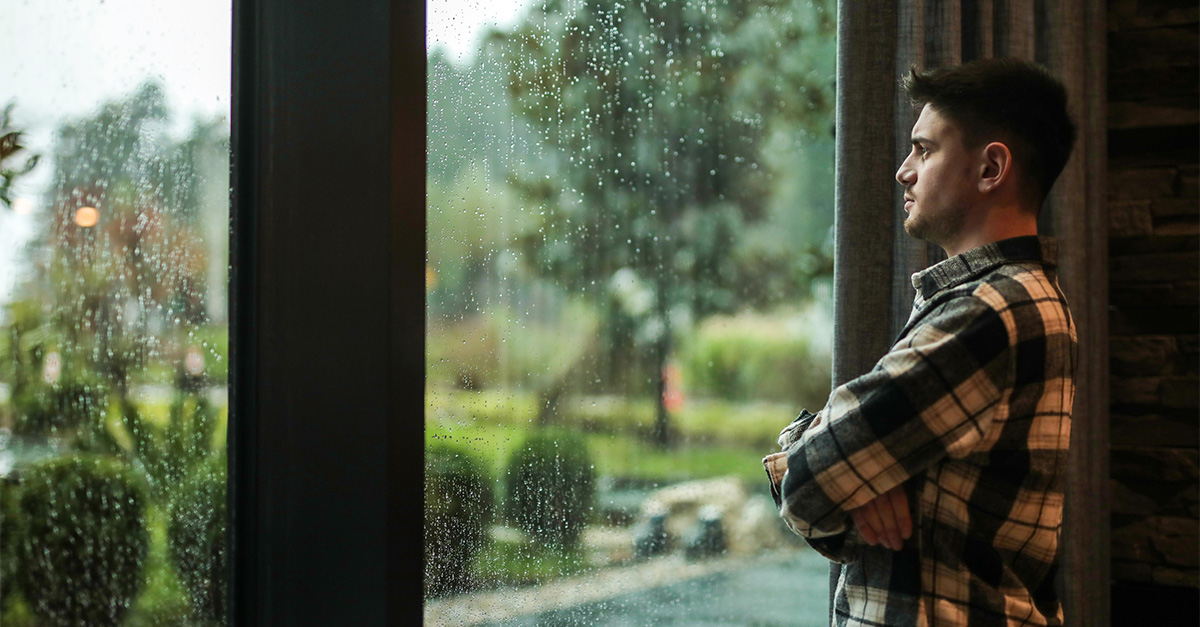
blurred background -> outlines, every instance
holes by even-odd
[[[822,408],[830,386],[835,28],[834,3],[772,0],[650,2],[609,0],[517,1],[508,3],[428,2],[427,334],[426,339],[426,624],[798,624],[827,623],[825,563],[788,536],[773,509],[759,459],[777,448],[777,433],[803,408]]]
[[[0,99],[0,380],[0,625],[192,625],[225,624],[225,441],[227,410],[229,193],[230,5],[174,6],[131,0],[123,2],[10,2],[0,8],[0,56],[6,69]]]
[[[834,12],[830,2],[428,1],[428,91],[425,580],[426,624],[822,624],[826,615],[826,564],[785,532],[773,510],[759,461],[800,408],[820,409],[830,388]],[[230,6],[176,7],[131,0],[118,3],[11,3],[1,9],[6,80],[0,92],[0,399],[0,623],[7,625],[224,625],[226,609],[226,436],[228,355]]]

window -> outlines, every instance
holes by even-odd
[[[0,381],[0,622],[6,625],[224,623],[226,612],[226,446],[228,349],[230,5],[174,6],[140,2],[81,5],[58,2],[20,3],[4,7],[0,50],[7,72],[0,99],[4,105],[3,200],[0,204],[0,349],[4,356]]]
[[[817,410],[829,393],[833,124],[834,8],[824,3],[795,6],[764,2],[601,2],[429,3],[426,324],[425,623],[529,625],[562,622],[689,622],[821,624],[827,620],[827,564],[784,531],[765,490],[759,458],[774,450],[777,432],[804,406]]]

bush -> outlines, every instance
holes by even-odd
[[[502,307],[494,307],[458,321],[431,318],[426,346],[427,379],[432,385],[470,390],[481,390],[498,387],[540,389],[551,385],[570,372],[571,368],[581,360],[588,359],[589,341],[563,342],[562,337],[590,337],[596,334],[596,314],[582,303],[563,304],[562,314],[552,319],[529,320],[528,316]]]
[[[157,425],[143,416],[142,410],[131,402],[122,403],[121,411],[123,424],[132,441],[131,459],[144,470],[155,499],[169,500],[171,491],[180,485],[189,470],[220,453],[220,449],[213,445],[215,431],[218,425],[219,412],[202,393],[181,391],[176,393],[168,412],[168,418],[165,425]]]
[[[507,505],[509,518],[519,527],[536,540],[560,547],[577,548],[585,524],[592,509],[595,492],[595,473],[586,442],[580,434],[566,429],[545,429],[534,432],[517,448],[507,464]]]
[[[19,433],[44,435],[58,430],[92,426],[100,422],[100,418],[108,403],[108,394],[104,385],[91,378],[81,377],[67,379],[55,384],[35,383],[22,388],[14,393],[13,403],[19,413],[15,430]]]
[[[830,391],[831,361],[824,343],[828,342],[827,321],[814,308],[802,313],[769,315],[746,313],[735,316],[712,316],[697,327],[689,337],[680,342],[681,349],[679,357],[688,390],[703,396],[714,396],[735,400],[770,400],[792,402],[800,406],[823,407]]]
[[[433,443],[426,450],[426,464],[424,501],[425,513],[425,595],[429,597],[464,591],[471,586],[471,563],[487,541],[493,506],[493,492],[482,463],[464,449],[440,443]]]
[[[44,461],[31,466],[23,481],[21,509],[26,522],[27,539],[20,553],[19,584],[32,611],[47,625],[110,627],[120,623],[142,585],[142,568],[148,551],[148,535],[145,523],[146,489],[137,476],[124,465],[113,459],[88,456],[73,456]]]
[[[227,470],[225,456],[211,458],[196,466],[173,494],[169,509],[170,517],[167,533],[167,543],[175,568],[189,595],[196,615],[204,621],[221,624],[225,621],[227,604],[226,577],[228,549],[226,515]]]
[[[18,571],[18,549],[24,544],[23,523],[19,509],[19,494],[16,484],[0,478],[0,614],[7,606],[9,598],[15,589],[15,577]]]

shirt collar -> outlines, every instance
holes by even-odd
[[[1053,269],[1056,265],[1057,243],[1053,238],[1030,235],[1002,240],[983,245],[942,261],[911,276],[912,284],[922,299],[927,300],[941,290],[959,285],[1005,264],[1025,262],[1036,262]]]

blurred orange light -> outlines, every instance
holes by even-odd
[[[85,206],[77,210],[74,219],[77,225],[85,228],[94,226],[98,222],[99,213],[97,208]]]
[[[438,275],[435,269],[427,265],[426,268],[426,291],[431,291],[435,288],[438,282]]]

